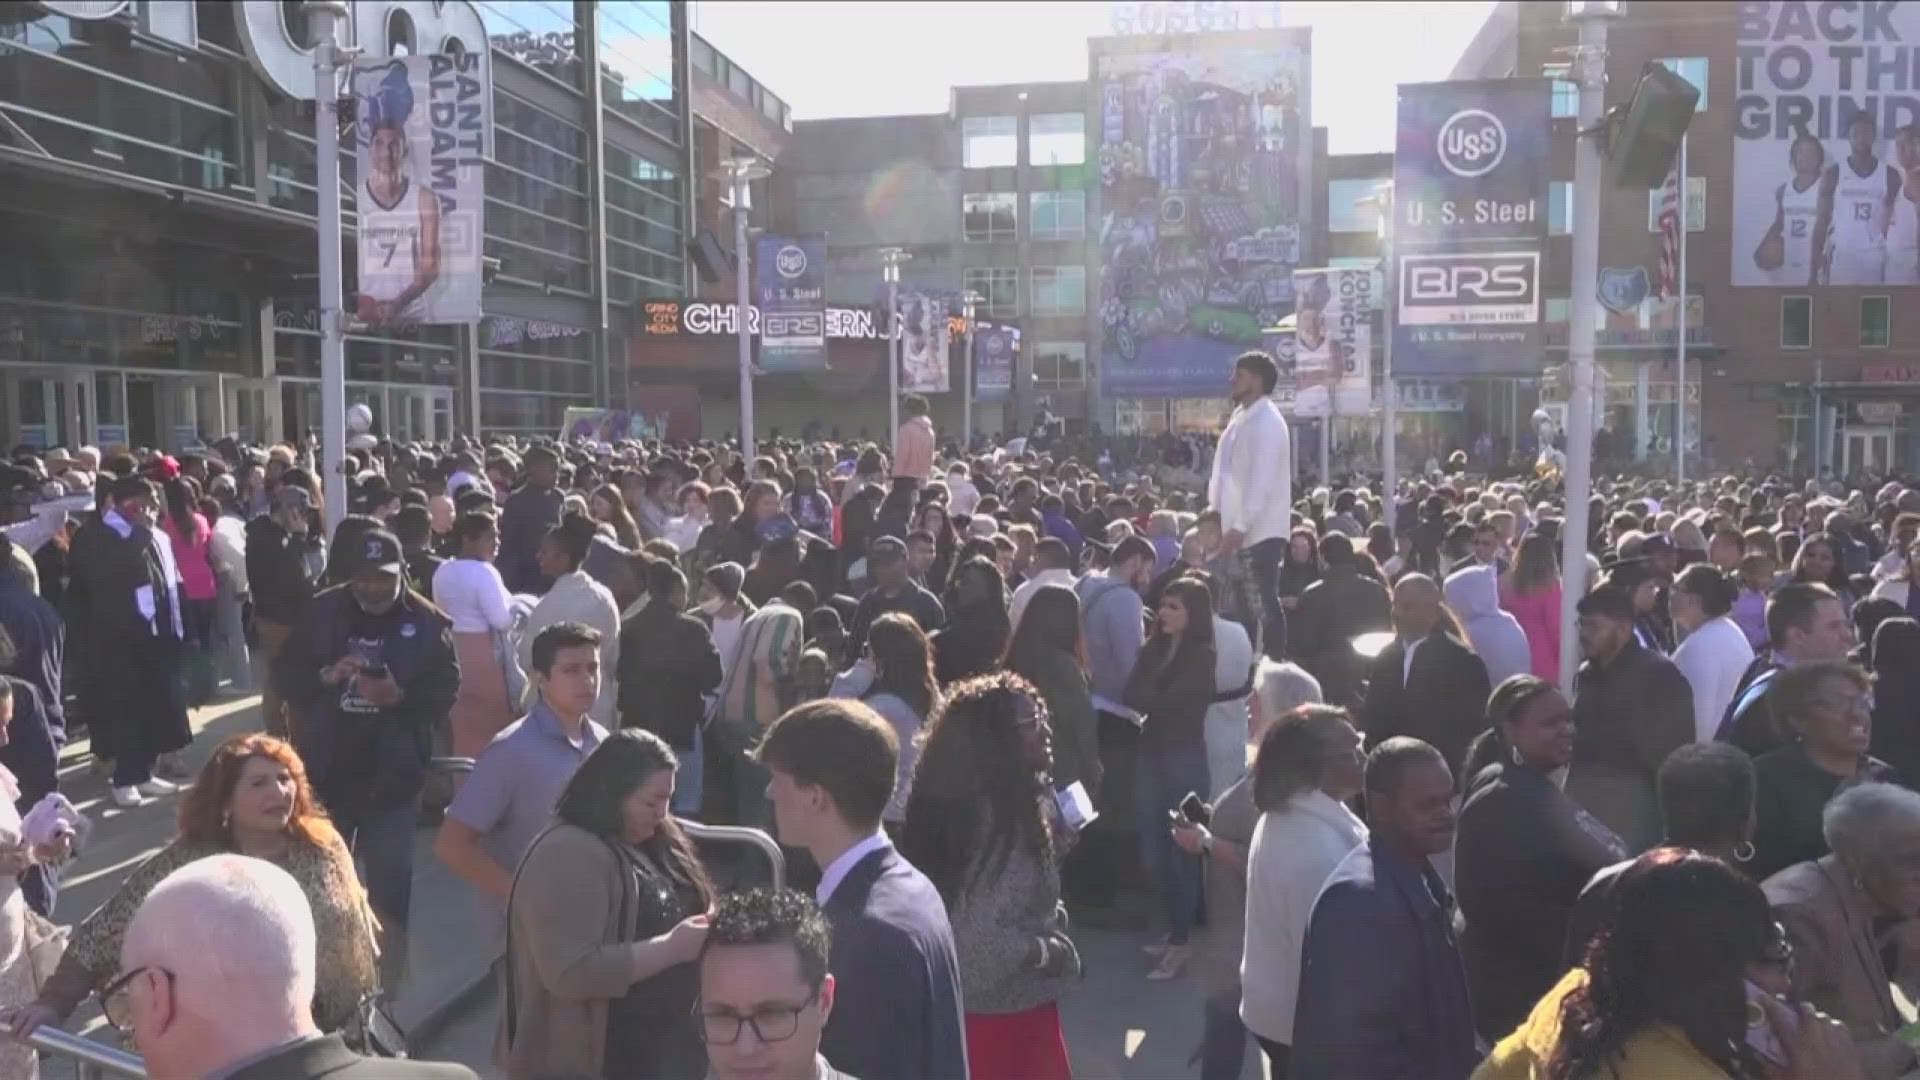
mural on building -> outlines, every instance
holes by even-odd
[[[1186,35],[1153,39],[1144,52],[1142,39],[1096,40],[1094,72],[1100,100],[1100,320],[1103,327],[1101,377],[1108,396],[1216,395],[1227,379],[1233,355],[1261,344],[1261,331],[1293,311],[1293,280],[1310,214],[1309,33],[1296,29],[1259,35],[1271,45],[1250,45],[1247,35]]]

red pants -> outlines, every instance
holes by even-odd
[[[969,1012],[965,1014],[965,1032],[969,1069],[972,1080],[1072,1080],[1072,1073],[1056,1003],[1048,1003],[1019,1013],[987,1014]]]

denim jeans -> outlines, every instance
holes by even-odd
[[[145,783],[153,778],[152,769],[156,756],[144,750],[127,749],[121,752],[113,760],[114,766],[110,783],[114,787],[130,787]]]
[[[1249,1034],[1239,1016],[1239,998],[1225,1001],[1208,1000],[1203,1003],[1204,1030],[1199,1056],[1201,1080],[1239,1080],[1242,1074]]]
[[[1288,537],[1271,537],[1245,549],[1244,555],[1252,571],[1264,614],[1262,641],[1265,655],[1277,662],[1287,656],[1287,621],[1278,596],[1280,568],[1290,542]]]
[[[371,904],[384,926],[391,930],[405,931],[409,921],[414,855],[414,835],[419,813],[416,803],[402,808],[363,810],[336,820],[340,833],[354,854]]]
[[[1209,790],[1207,757],[1204,746],[1176,749],[1158,749],[1142,745],[1136,760],[1136,820],[1143,867],[1164,901],[1170,944],[1185,945],[1198,916],[1201,900],[1202,874],[1199,860],[1180,851],[1172,842],[1168,810],[1175,810],[1190,791],[1204,797]]]
[[[675,772],[675,788],[670,810],[677,816],[686,817],[698,817],[702,804],[704,769],[703,751],[704,739],[703,732],[696,727],[692,748],[674,750],[679,764]]]

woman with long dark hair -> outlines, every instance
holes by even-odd
[[[1559,675],[1561,585],[1555,541],[1545,533],[1535,530],[1520,542],[1513,567],[1501,584],[1500,605],[1514,616],[1526,634],[1532,660],[1531,674],[1551,682],[1557,682]]]
[[[1825,583],[1841,600],[1843,608],[1851,610],[1855,597],[1855,590],[1842,565],[1833,538],[1829,533],[1822,531],[1805,536],[1790,561],[1792,583]]]
[[[1471,746],[1462,773],[1466,791],[1455,846],[1455,884],[1466,925],[1460,947],[1480,1036],[1492,1042],[1510,1032],[1562,973],[1560,962],[1571,913],[1585,884],[1597,871],[1627,856],[1624,845],[1563,793],[1552,776],[1573,761],[1574,727],[1570,706],[1553,683],[1525,674],[1509,677],[1493,690],[1486,709],[1490,726]]]
[[[1024,678],[1042,694],[1055,734],[1053,778],[1057,788],[1081,782],[1090,797],[1097,797],[1102,777],[1098,743],[1098,722],[1091,699],[1078,596],[1067,586],[1044,585],[1033,594],[1000,663],[1006,670]]]
[[[1210,790],[1204,730],[1205,715],[1215,693],[1215,655],[1211,593],[1201,580],[1184,577],[1169,585],[1161,601],[1156,629],[1140,653],[1123,692],[1124,704],[1143,717],[1136,767],[1135,810],[1143,867],[1162,895],[1169,932],[1159,962],[1147,978],[1159,982],[1179,976],[1188,958],[1188,935],[1199,913],[1201,872],[1195,861],[1176,851],[1168,830],[1168,811],[1175,811],[1188,793],[1204,794]]]
[[[1321,570],[1317,537],[1312,529],[1305,526],[1292,530],[1279,572],[1277,591],[1281,608],[1290,615],[1298,608],[1300,594],[1321,577]],[[1283,641],[1274,655],[1285,655]]]
[[[925,587],[936,595],[942,595],[955,566],[958,538],[946,505],[938,502],[924,502],[915,514],[912,529],[916,531],[926,531],[935,538],[935,560],[926,575]]]
[[[666,743],[648,731],[625,729],[611,733],[577,770],[555,805],[555,823],[534,840],[519,866],[509,898],[502,1045],[509,1080],[531,1080],[558,1075],[602,1077],[696,1077],[706,1075],[705,1051],[691,1017],[698,986],[695,962],[705,939],[713,891],[691,842],[669,813],[677,761]]]
[[[638,550],[642,541],[638,526],[619,488],[607,483],[594,490],[588,500],[589,514],[594,521],[611,527],[619,543],[629,550]]]
[[[1072,1074],[1056,1002],[1080,972],[1079,956],[1060,919],[1059,861],[1051,826],[1051,728],[1040,692],[1019,677],[1003,671],[957,684],[927,727],[900,838],[900,853],[927,875],[947,904],[960,971],[969,1071],[976,1080],[1067,1080]]]
[[[1759,887],[1722,861],[1696,852],[1660,847],[1640,857],[1620,878],[1614,891],[1615,909],[1578,968],[1571,969],[1535,1006],[1522,1026],[1501,1041],[1474,1075],[1476,1080],[1721,1080],[1860,1080],[1863,1075],[1845,1027],[1805,1006],[1786,1002],[1793,951]]]
[[[991,671],[1006,648],[1010,630],[1006,587],[995,562],[976,556],[963,561],[953,573],[943,603],[947,617],[946,625],[933,636],[936,658],[936,674],[942,686]]]
[[[162,488],[167,509],[160,524],[170,541],[181,584],[181,614],[186,630],[186,651],[183,672],[187,706],[195,709],[210,702],[215,686],[212,646],[219,587],[210,560],[212,533],[210,521],[198,511],[198,486],[189,477],[175,476],[165,481]],[[156,764],[160,773],[176,780],[184,777],[188,771],[178,763],[177,754],[169,754]]]
[[[908,614],[896,612],[879,616],[870,627],[862,658],[835,680],[829,696],[862,699],[893,726],[899,744],[898,776],[892,800],[883,814],[883,821],[897,826],[904,818],[922,727],[938,707],[940,699],[928,639],[915,620]]]

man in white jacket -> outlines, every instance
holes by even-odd
[[[1285,622],[1278,595],[1279,568],[1284,557],[1291,526],[1291,446],[1288,425],[1271,396],[1278,381],[1278,367],[1271,355],[1251,350],[1237,357],[1229,389],[1236,408],[1219,442],[1208,487],[1209,504],[1221,514],[1224,554],[1242,553],[1255,577],[1265,615],[1265,652],[1278,660],[1285,645]]]

